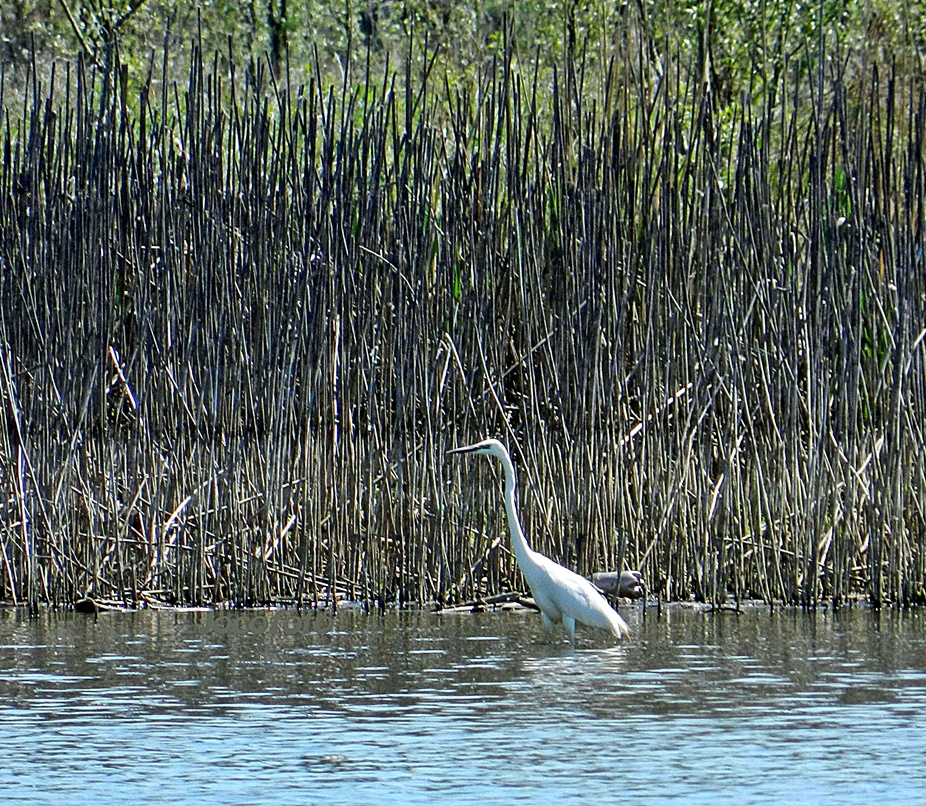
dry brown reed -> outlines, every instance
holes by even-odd
[[[101,72],[80,62],[33,86],[21,105],[4,98],[0,186],[0,597],[15,602],[66,602],[82,597],[198,603],[452,602],[523,585],[508,549],[496,478],[484,463],[445,462],[445,449],[492,434],[508,442],[520,471],[522,519],[536,548],[583,572],[639,566],[660,596],[715,601],[753,597],[809,605],[866,596],[876,604],[922,602],[926,575],[924,500],[924,238],[926,94],[875,72],[851,96],[837,71],[782,72],[771,103],[753,106],[748,98],[723,110],[699,71],[657,74],[631,57],[594,85],[570,62],[549,86],[525,78],[503,57],[468,90],[389,76],[288,90],[257,67],[243,80],[214,74],[196,52],[187,87],[172,87],[153,70],[134,97],[125,67]]]

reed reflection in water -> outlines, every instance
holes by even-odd
[[[875,613],[859,608],[832,614],[758,610],[740,615],[672,610],[660,618],[624,608],[634,637],[620,646],[580,631],[576,644],[543,642],[539,616],[524,612],[472,615],[412,612],[369,615],[349,610],[301,619],[297,628],[276,616],[255,622],[247,613],[233,629],[210,614],[151,612],[101,614],[98,620],[63,613],[30,619],[15,611],[0,612],[0,734],[6,739],[0,787],[8,803],[112,803],[142,800],[241,803],[487,803],[513,800],[586,802],[713,803],[922,802],[926,787],[926,644],[922,614]]]

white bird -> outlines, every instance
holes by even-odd
[[[628,625],[609,604],[602,593],[587,579],[531,549],[524,535],[517,513],[515,497],[515,473],[508,451],[502,443],[494,439],[487,439],[479,443],[450,450],[448,454],[477,453],[497,458],[501,462],[505,477],[504,499],[513,550],[519,566],[528,583],[535,602],[541,611],[547,632],[551,632],[555,623],[562,623],[572,641],[574,642],[576,622],[606,630],[618,638],[629,635]]]

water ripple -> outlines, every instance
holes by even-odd
[[[205,635],[201,614],[103,614],[95,623],[78,616],[31,620],[0,613],[0,732],[5,739],[0,789],[8,803],[184,801],[239,803],[413,804],[529,801],[666,803],[851,804],[922,802],[926,787],[926,647],[921,616],[910,615],[873,628],[871,613],[861,610],[835,617],[753,613],[732,620],[679,612],[661,620],[629,613],[634,638],[619,645],[582,631],[576,647],[546,639],[535,615],[514,613],[447,619],[424,613],[375,616],[342,612],[311,634]]]

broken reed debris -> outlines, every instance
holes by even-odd
[[[456,602],[520,586],[496,487],[481,466],[444,462],[444,449],[492,434],[508,442],[521,477],[522,517],[535,548],[584,573],[637,566],[662,598],[782,600],[807,606],[859,597],[905,605],[923,600],[926,563],[924,516],[924,161],[926,95],[876,72],[852,93],[828,67],[813,77],[783,70],[773,103],[758,112],[745,101],[723,126],[709,83],[680,69],[657,80],[642,63],[617,64],[595,93],[584,93],[571,63],[548,85],[521,79],[508,54],[465,90],[387,76],[353,85],[280,88],[257,67],[243,86],[209,71],[196,51],[185,89],[150,76],[130,98],[125,66],[102,73],[80,62],[35,85],[22,105],[4,102],[0,187],[0,599],[64,603],[82,598],[189,603]]]

